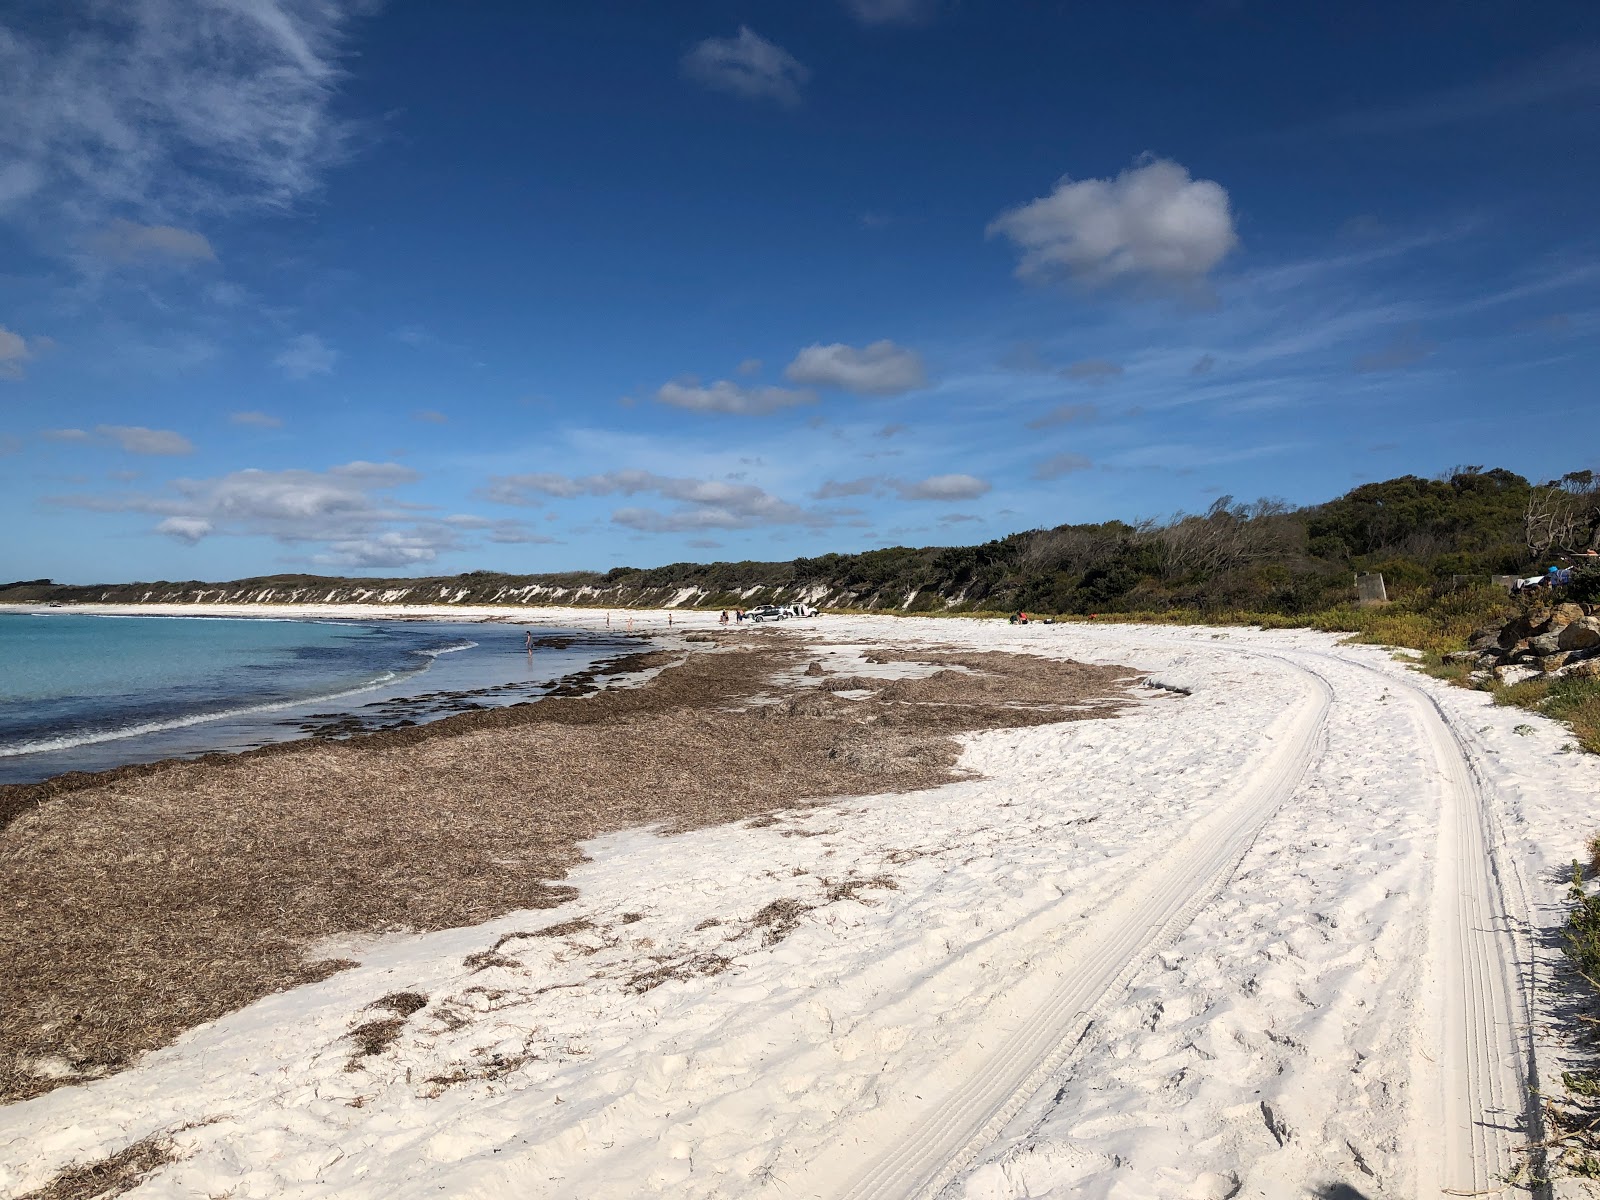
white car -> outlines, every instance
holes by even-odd
[[[759,622],[778,621],[785,619],[791,615],[787,609],[772,605],[762,605],[747,611],[745,615],[747,620]]]

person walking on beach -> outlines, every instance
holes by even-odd
[[[719,623],[725,628],[729,622],[729,615],[727,610],[722,610],[719,619]]]

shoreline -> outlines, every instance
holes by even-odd
[[[841,796],[934,786],[954,778],[960,732],[1110,716],[1127,706],[1127,672],[1023,657],[928,653],[855,662],[847,675],[822,671],[806,639],[771,628],[751,634],[708,635],[612,660],[545,699],[344,739],[301,739],[252,750],[64,776],[0,792],[8,854],[0,855],[0,889],[20,905],[0,944],[16,969],[0,983],[0,1095],[19,1098],[116,1071],[198,1022],[218,1017],[275,990],[324,978],[349,964],[302,957],[332,936],[473,924],[500,913],[559,904],[572,896],[562,879],[583,857],[578,845],[598,834],[659,823],[684,830],[752,818]],[[76,1012],[65,1039],[56,1030],[63,1005]]]
[[[241,695],[228,708],[153,720],[147,727],[105,731],[67,745],[45,746],[0,760],[14,777],[0,783],[0,824],[4,823],[6,789],[36,785],[66,774],[100,774],[126,766],[197,758],[211,754],[241,754],[308,738],[357,736],[404,726],[430,724],[462,711],[534,702],[547,695],[570,695],[573,684],[593,684],[591,667],[644,651],[662,640],[645,633],[579,627],[553,613],[539,613],[540,620],[515,623],[542,628],[555,626],[563,632],[534,640],[538,651],[557,651],[556,661],[547,665],[547,655],[498,667],[469,642],[463,645],[473,657],[469,666],[446,651],[422,651],[427,663],[410,672],[351,683],[325,695],[255,700]],[[456,627],[463,633],[488,623],[499,627],[512,622],[450,619],[455,615],[396,611],[348,614],[340,611],[237,612],[222,606],[80,606],[76,609],[49,609],[36,605],[0,605],[0,617],[41,615],[181,621],[260,621],[370,627],[391,622]],[[576,645],[580,654],[565,653]]]

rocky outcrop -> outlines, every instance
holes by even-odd
[[[1533,606],[1504,624],[1474,630],[1468,649],[1443,656],[1447,662],[1469,665],[1502,683],[1538,676],[1600,678],[1600,607],[1567,602],[1551,606]]]

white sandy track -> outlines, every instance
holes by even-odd
[[[1060,1067],[1094,1016],[1121,993],[1129,977],[1215,894],[1247,851],[1261,823],[1292,795],[1320,748],[1332,692],[1310,675],[1304,697],[1261,734],[1261,753],[1242,771],[1237,792],[1227,803],[1133,871],[1109,905],[1098,912],[1092,925],[1031,969],[992,1009],[981,1029],[930,1075],[900,1083],[888,1097],[836,1135],[832,1145],[772,1188],[773,1195],[883,1200],[937,1194],[998,1132],[1051,1071]],[[1082,903],[1068,897],[1012,932],[1038,943],[1040,927],[1060,923],[1061,911]],[[920,1006],[921,988],[900,1003]]]
[[[914,1197],[1104,1200],[1430,1200],[1444,1194],[1510,1194],[1534,1071],[1550,1077],[1550,1043],[1531,1044],[1530,993],[1562,914],[1560,870],[1599,821],[1600,763],[1561,750],[1569,735],[1550,723],[1414,674],[1384,651],[1317,634],[838,617],[816,622],[832,670],[862,673],[857,650],[881,643],[960,645],[1129,664],[1193,695],[1157,694],[1119,719],[969,735],[962,764],[977,776],[923,793],[844,800],[765,828],[724,827],[664,838],[640,830],[599,840],[571,879],[579,898],[561,908],[352,951],[365,965],[218,1020],[119,1076],[0,1109],[0,1196],[20,1195],[60,1170],[170,1129],[184,1157],[137,1189],[138,1200],[208,1196],[408,1200],[413,1197]],[[394,1048],[349,1070],[349,1033],[379,995],[404,988],[430,996]],[[463,961],[512,933],[581,916],[594,928],[564,937],[515,939],[487,969]],[[782,939],[765,939],[750,917],[776,900],[810,906]],[[655,962],[684,965],[681,977],[639,995],[625,981]],[[830,903],[839,880],[893,880]]]

